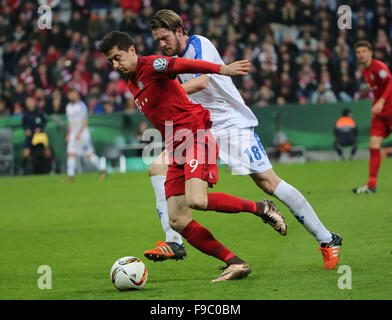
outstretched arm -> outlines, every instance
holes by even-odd
[[[174,59],[172,64],[171,69],[172,74],[193,73],[195,74],[200,73],[206,74],[207,73],[214,73],[229,76],[243,76],[248,74],[250,67],[250,62],[247,60],[236,61],[228,65],[224,65],[216,64],[202,60],[198,60],[188,59],[178,57]]]
[[[243,76],[248,75],[248,74],[251,64],[248,60],[240,60],[232,63],[228,65],[221,65],[220,72],[220,74],[230,76]]]

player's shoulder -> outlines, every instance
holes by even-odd
[[[194,47],[195,48],[206,49],[214,47],[215,48],[212,42],[207,38],[201,35],[191,35],[188,40],[188,44]]]
[[[65,110],[72,110],[73,109],[75,105],[73,103],[69,102],[69,104],[68,102],[65,108],[67,109]]]
[[[139,66],[147,66],[147,65],[151,67],[156,71],[161,72],[166,70],[168,66],[171,59],[170,57],[159,55],[151,55],[149,56],[139,57],[139,58],[138,62]]]
[[[138,58],[138,64],[150,64],[157,58],[162,56],[156,55],[149,55],[147,56],[142,56]]]
[[[219,56],[218,52],[212,42],[207,38],[203,36],[199,35],[193,35],[188,38],[187,45],[181,57],[193,59],[205,59],[207,56],[211,62]]]
[[[372,66],[376,69],[388,69],[388,67],[383,61],[376,59],[372,59]]]
[[[191,42],[195,42],[200,41],[212,43],[211,42],[207,37],[201,35],[195,34],[196,35],[192,35],[189,37],[189,41]]]
[[[373,59],[372,62],[372,67],[375,73],[376,72],[378,74],[379,78],[383,79],[387,78],[391,76],[390,73],[388,66],[383,62],[382,61],[377,59]]]

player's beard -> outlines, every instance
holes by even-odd
[[[180,51],[181,46],[180,45],[180,41],[176,35],[175,40],[175,42],[173,47],[171,47],[167,50],[163,50],[166,55],[171,56],[180,56],[183,54]]]

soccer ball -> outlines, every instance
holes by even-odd
[[[148,274],[147,269],[144,263],[140,259],[131,256],[127,256],[119,259],[114,263],[111,269],[110,273],[110,277],[114,287],[121,291],[125,291],[142,288],[145,284],[147,280]]]

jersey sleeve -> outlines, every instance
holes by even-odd
[[[202,60],[196,60],[181,58],[178,57],[173,59],[173,61],[171,65],[170,72],[175,75],[179,74],[188,73],[199,74],[197,73],[203,74],[214,73],[219,74],[220,72],[221,65]]]
[[[377,76],[382,83],[388,83],[390,79],[392,79],[391,73],[390,72],[388,68],[385,64],[381,63],[380,62],[377,66],[376,73],[377,71]]]
[[[174,58],[161,56],[154,59],[152,63],[152,71],[151,75],[154,79],[163,78],[168,78],[175,79],[176,75],[185,73],[198,74],[219,73],[221,65],[202,60],[196,60],[188,59],[177,57]]]
[[[224,64],[224,63],[214,45],[209,41],[205,39],[203,40],[197,36],[193,36],[189,44],[189,48],[188,49],[189,53],[186,58],[197,60],[202,60],[214,63]],[[194,75],[196,77],[201,75],[201,72]]]
[[[391,97],[390,96],[392,91],[392,77],[388,67],[385,64],[382,63],[378,64],[377,72],[377,76],[378,76],[380,82],[385,85],[385,88],[383,92],[382,97],[386,100]]]
[[[150,62],[151,68],[149,68],[150,72],[150,76],[154,79],[167,78],[173,79],[177,76],[176,75],[172,73],[172,65],[175,58],[173,58],[165,56],[157,56],[151,61]]]

